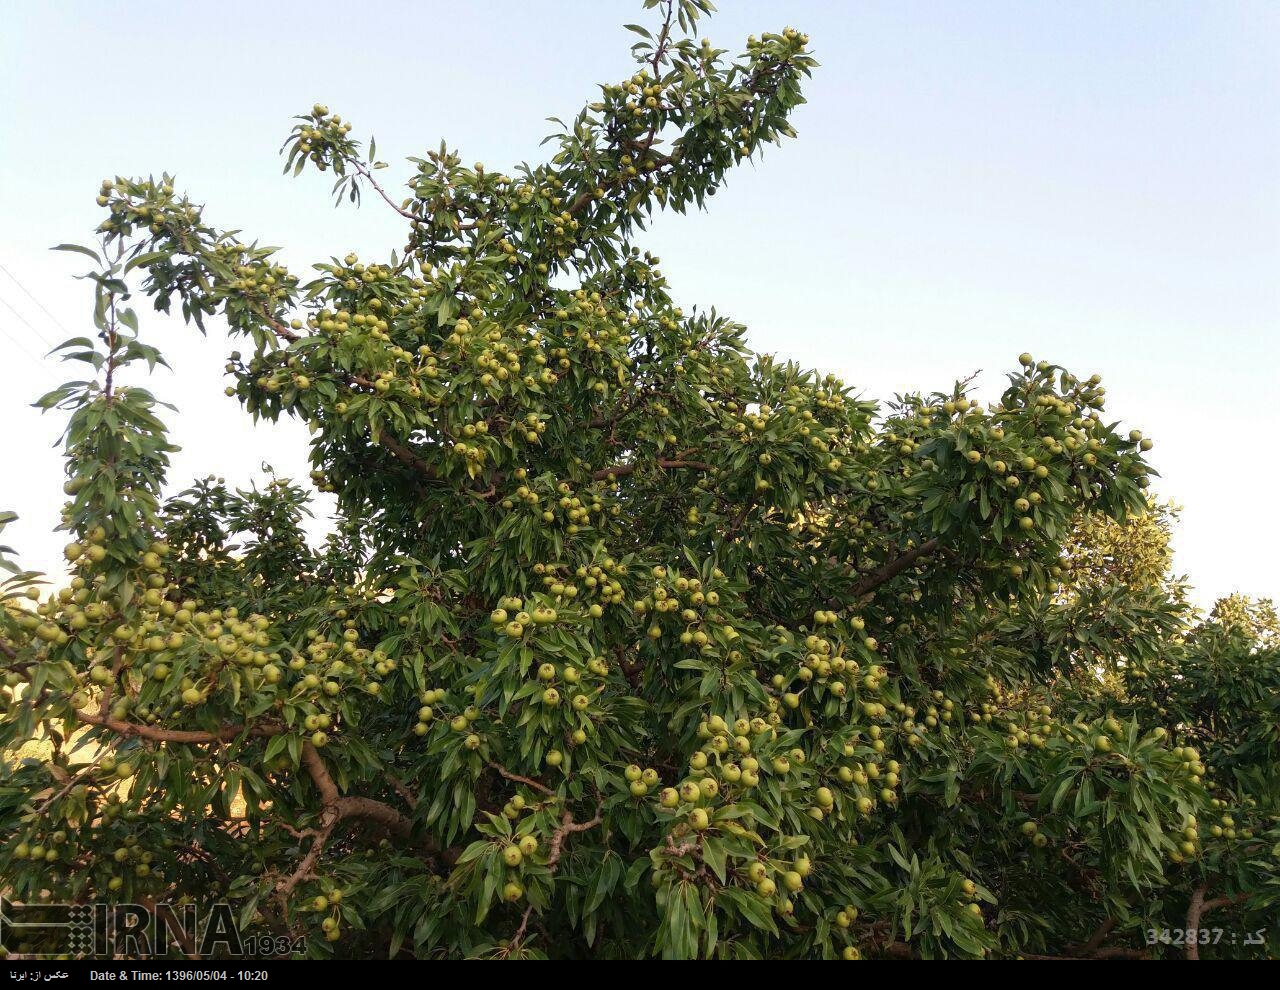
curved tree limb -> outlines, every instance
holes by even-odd
[[[548,796],[555,796],[555,791],[538,781],[512,772],[508,770],[500,764],[493,762],[489,762],[489,766],[503,777],[511,781],[524,784]]]
[[[301,762],[320,794],[322,805],[319,828],[305,830],[299,834],[312,836],[312,842],[307,852],[294,870],[277,885],[276,894],[283,904],[299,884],[311,877],[327,842],[338,824],[347,819],[362,819],[376,822],[401,837],[407,837],[412,827],[412,822],[389,805],[371,798],[340,795],[337,785],[315,746],[309,742],[304,742],[301,755]]]
[[[118,720],[103,715],[80,711],[75,714],[79,720],[88,724],[103,727],[121,736],[142,738],[154,741],[188,744],[204,744],[216,742],[229,742],[244,734],[260,737],[274,736],[285,732],[284,726],[274,723],[227,726],[216,731],[166,729]]]
[[[311,876],[327,842],[337,824],[345,819],[362,819],[380,824],[399,837],[407,837],[412,830],[412,821],[386,803],[372,798],[340,795],[337,785],[315,746],[307,740],[302,746],[301,763],[317,789],[322,804],[319,828],[303,830],[299,835],[312,837],[311,846],[296,868],[277,885],[277,898],[285,900],[300,883]],[[102,727],[124,737],[132,736],[159,742],[187,744],[203,744],[231,741],[242,735],[269,737],[284,733],[285,727],[276,723],[228,726],[216,731],[165,729],[122,721],[87,712],[77,712],[77,717],[85,723]]]
[[[571,811],[566,811],[562,818],[560,826],[552,836],[547,863],[547,868],[554,872],[563,852],[563,844],[566,837],[571,834],[589,830],[602,823],[602,806],[598,806],[597,810],[593,818],[588,821],[580,823],[574,821]]]
[[[389,805],[372,798],[340,795],[336,784],[315,747],[309,742],[304,742],[300,761],[317,788],[323,807],[337,814],[333,822],[348,818],[361,818],[377,822],[398,835],[408,836],[413,823]],[[284,733],[285,727],[277,723],[228,726],[216,731],[166,729],[121,721],[86,712],[78,712],[77,716],[81,721],[106,728],[120,736],[142,738],[154,741],[184,744],[203,744],[231,741],[242,735],[269,737]]]
[[[1080,955],[1089,955],[1099,950],[1107,938],[1117,925],[1118,921],[1114,918],[1107,918],[1095,931],[1088,941],[1079,946],[1076,950]]]
[[[406,784],[393,774],[387,774],[387,781],[396,792],[404,801],[411,811],[416,810],[418,802],[416,797],[411,791]]]
[[[586,831],[602,823],[603,802],[597,806],[594,817],[588,821],[580,823],[575,821],[571,811],[565,811],[561,820],[561,824],[553,835],[549,849],[547,867],[554,875],[563,851],[563,842],[569,834]],[[508,943],[506,951],[508,955],[517,950],[523,941],[533,908],[532,903],[526,907],[519,926]]]
[[[102,758],[102,754],[100,754],[76,773],[70,777],[60,789],[42,802],[35,809],[35,815],[41,815],[52,805],[71,791],[77,784],[91,773],[99,764]]]
[[[1188,933],[1198,931],[1203,915],[1219,908],[1226,907],[1245,900],[1248,895],[1225,896],[1206,900],[1207,887],[1202,885],[1194,891],[1189,906],[1185,928]],[[1188,938],[1186,945],[1186,959],[1199,961],[1199,941]]]
[[[699,461],[679,459],[659,459],[653,463],[662,470],[688,469],[709,472],[714,469],[709,464]],[[611,477],[620,478],[634,473],[641,465],[632,463],[616,465],[595,471],[592,475],[592,480],[598,481],[605,480]]]
[[[403,217],[415,223],[425,223],[426,219],[415,214],[397,204],[374,177],[371,170],[367,167],[365,163],[356,158],[351,158],[347,160],[363,178],[367,181],[390,208]]]
[[[919,545],[902,553],[881,567],[859,579],[850,592],[849,597],[858,598],[869,593],[900,574],[920,559],[936,552],[941,544],[938,538],[934,537]]]
[[[301,764],[311,777],[320,795],[322,804],[326,806],[334,806],[339,799],[338,788],[317,749],[310,741],[303,743],[301,754]]]
[[[426,461],[420,457],[409,447],[401,443],[384,430],[380,435],[377,442],[383,446],[404,464],[430,480],[437,480],[437,474],[434,468]]]

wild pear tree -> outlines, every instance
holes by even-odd
[[[40,757],[13,760],[0,794],[2,884],[19,899],[231,902],[245,930],[305,937],[308,955],[447,957],[798,957],[1164,954],[1142,932],[1179,925],[1195,890],[1253,922],[1277,903],[1261,868],[1222,870],[1221,863],[1274,858],[1276,784],[1221,777],[1191,713],[1151,709],[1115,685],[1141,670],[1171,689],[1184,606],[1161,591],[1073,583],[1071,539],[1085,520],[1123,520],[1146,509],[1149,440],[1105,420],[1102,384],[1025,354],[996,403],[976,402],[962,385],[872,404],[840,381],[749,350],[745,328],[716,310],[681,306],[640,236],[653,213],[706,207],[733,167],[786,137],[814,58],[796,29],[751,38],[739,57],[691,36],[707,0],[647,0],[657,22],[634,30],[637,66],[562,127],[548,161],[499,172],[442,147],[413,158],[405,192],[381,183],[374,144],[323,105],[298,118],[283,148],[287,172],[325,171],[339,200],[375,199],[404,218],[406,243],[380,259],[329,258],[295,274],[269,248],[213,225],[171,177],[105,180],[97,199],[107,215],[89,257],[96,332],[62,346],[87,372],[39,401],[65,415],[68,586],[52,591],[26,573],[10,579],[0,633],[6,668],[0,745],[42,745]],[[130,304],[138,298],[243,339],[227,363],[228,391],[259,424],[295,416],[311,426],[312,483],[338,500],[334,536],[318,549],[303,538],[308,490],[284,478],[239,492],[210,477],[165,497],[170,438],[139,373],[164,359]],[[1211,837],[1194,823],[1228,806],[1250,832]]]

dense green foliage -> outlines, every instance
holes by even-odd
[[[656,260],[633,243],[653,211],[706,205],[733,166],[793,133],[786,120],[814,63],[798,31],[762,35],[739,58],[688,37],[704,1],[651,2],[659,23],[636,30],[638,67],[562,128],[549,162],[499,174],[443,148],[417,159],[402,202],[375,180],[382,165],[325,106],[299,118],[285,146],[286,168],[330,172],[343,199],[373,193],[406,219],[407,247],[380,260],[322,260],[306,282],[264,248],[211,225],[169,177],[104,181],[99,246],[90,249],[97,332],[63,347],[93,372],[40,400],[66,414],[69,586],[45,592],[32,574],[10,578],[0,632],[6,667],[0,746],[44,745],[41,757],[12,761],[0,790],[2,884],[19,898],[229,901],[246,930],[307,935],[310,955],[792,957],[1183,954],[1147,933],[1186,928],[1193,899],[1208,928],[1267,933],[1265,944],[1206,944],[1203,955],[1275,954],[1280,893],[1280,665],[1273,617],[1237,601],[1197,626],[1169,570],[1163,516],[1147,511],[1148,440],[1105,419],[1101,384],[1025,354],[996,404],[973,402],[962,385],[873,405],[839,381],[750,352],[743,327],[713,310],[679,308]],[[227,364],[231,393],[258,422],[296,416],[312,426],[313,483],[338,499],[336,534],[317,551],[302,536],[307,490],[283,479],[237,493],[211,478],[165,499],[168,434],[136,373],[161,359],[128,303],[137,294],[199,326],[215,316],[246,342]]]

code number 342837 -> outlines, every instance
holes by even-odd
[[[1177,946],[1230,944],[1259,945],[1265,943],[1265,928],[1254,932],[1239,933],[1220,928],[1180,929],[1162,929],[1150,928],[1145,931],[1147,945],[1161,944]]]

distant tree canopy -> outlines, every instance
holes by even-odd
[[[377,259],[322,258],[306,277],[287,270],[273,249],[211,224],[171,177],[104,181],[99,244],[88,248],[96,330],[60,348],[85,373],[39,401],[66,416],[66,555],[75,576],[61,589],[8,565],[0,643],[5,666],[0,744],[12,753],[0,790],[0,887],[20,900],[232,903],[244,932],[304,939],[307,956],[721,958],[1268,956],[1280,946],[1280,658],[1271,606],[1228,598],[1198,623],[1169,572],[1170,510],[1147,504],[1149,440],[1106,419],[1101,382],[1023,354],[997,402],[976,402],[963,384],[873,404],[840,381],[749,350],[743,327],[715,310],[678,306],[657,259],[636,243],[652,213],[705,206],[734,166],[784,138],[814,58],[795,29],[753,37],[738,57],[690,36],[706,0],[648,0],[657,23],[634,27],[636,66],[554,134],[550,160],[500,173],[442,147],[414,158],[405,198],[376,181],[383,165],[326,106],[299,117],[283,148],[289,171],[326,171],[341,199],[372,195],[405,220],[406,246]],[[160,402],[136,382],[163,357],[130,304],[139,297],[202,328],[215,318],[244,342],[228,361],[229,392],[264,429],[285,415],[310,424],[313,485],[337,497],[335,534],[317,550],[303,536],[309,490],[281,477],[240,492],[211,477],[165,497],[170,443]],[[43,757],[12,756],[35,740]]]

